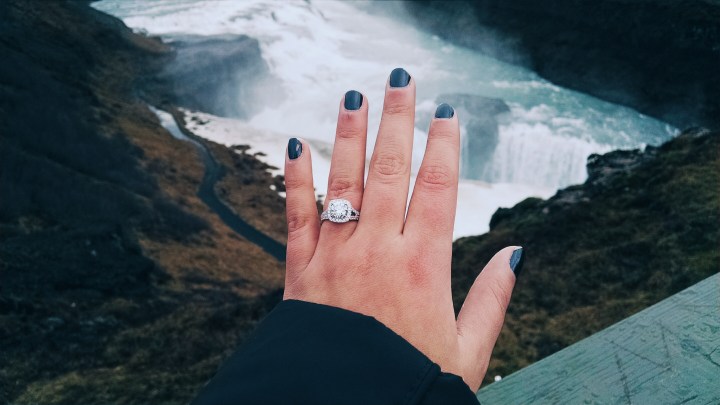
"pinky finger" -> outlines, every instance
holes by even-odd
[[[298,138],[291,138],[288,143],[288,148],[285,163],[286,210],[288,230],[285,291],[286,297],[292,296],[292,289],[300,275],[310,261],[314,253],[318,238],[320,226],[313,183],[311,157],[309,146]]]

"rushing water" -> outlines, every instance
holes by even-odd
[[[283,93],[264,101],[262,110],[245,122],[217,118],[198,112],[209,124],[197,129],[201,135],[231,143],[248,143],[267,154],[270,162],[281,167],[286,136],[302,136],[320,149],[313,157],[319,167],[315,176],[318,193],[324,193],[329,145],[332,141],[339,100],[347,89],[358,89],[368,97],[370,108],[370,147],[374,143],[386,78],[392,67],[403,66],[417,79],[418,111],[416,125],[414,168],[420,162],[426,138],[426,130],[439,94],[466,93],[502,99],[510,106],[510,115],[500,122],[497,147],[479,177],[464,171],[465,177],[482,179],[491,184],[464,181],[461,189],[456,236],[486,231],[488,218],[497,207],[514,203],[529,195],[548,196],[554,189],[585,180],[585,159],[592,153],[659,143],[675,134],[675,128],[630,109],[553,85],[528,70],[500,62],[467,49],[455,46],[420,30],[405,18],[400,4],[362,2],[353,4],[329,0],[319,2],[251,0],[237,1],[213,0],[103,0],[93,6],[121,18],[127,25],[170,40],[187,35],[216,36],[244,34],[258,39],[263,56]]]

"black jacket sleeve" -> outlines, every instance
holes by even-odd
[[[270,404],[363,404],[367,405],[396,404],[478,404],[476,397],[460,377],[442,372],[437,365],[401,337],[372,317],[334,307],[288,299],[279,304],[266,318],[236,353],[232,355],[194,401],[193,405]]]

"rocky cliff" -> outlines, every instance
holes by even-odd
[[[221,39],[206,39],[189,37],[175,40],[171,43],[174,53],[173,57],[154,77],[154,85],[146,84],[145,89],[149,94],[158,96],[164,101],[190,109],[225,117],[246,118],[257,112],[258,99],[267,99],[269,94],[279,94],[281,89],[273,87],[273,83],[268,76],[269,70],[261,56],[258,40],[245,36],[235,36]]]
[[[207,168],[195,147],[166,133],[146,103],[172,111],[199,76],[172,66],[183,51],[132,32],[119,21],[89,8],[85,2],[12,1],[0,2],[0,174],[0,403],[186,403],[280,296],[284,266],[258,246],[240,236],[197,196]],[[548,201],[529,199],[513,208],[497,211],[489,234],[459,240],[455,245],[453,282],[459,304],[482,263],[503,245],[519,243],[526,247],[527,261],[488,375],[507,374],[700,279],[718,269],[718,133],[690,132],[654,150],[617,152],[592,158],[588,183],[563,190]],[[208,142],[204,144],[225,173],[214,191],[234,213],[273,239],[284,243],[284,202],[269,186],[281,189],[282,179],[266,173],[266,166],[252,156]],[[237,38],[233,53],[215,53],[219,73],[224,61],[253,54],[252,41]],[[249,67],[263,73],[258,61],[245,60]],[[188,56],[203,51],[187,44]],[[204,89],[223,91],[206,83]],[[202,94],[199,103],[213,99]]]
[[[157,40],[134,34],[118,20],[90,8],[86,2],[0,1],[0,168],[0,403],[187,403],[263,314],[280,299],[285,265],[234,232],[197,195],[206,168],[194,145],[171,137],[147,106],[147,100],[172,109],[164,75],[178,51]],[[260,219],[274,226],[262,228],[266,234],[284,243],[284,202],[269,186],[279,182],[266,172],[266,166],[253,157],[209,142],[205,144],[225,170],[220,196],[235,196],[232,209],[258,227]]]
[[[503,246],[521,244],[526,252],[524,270],[516,285],[504,327],[492,358],[486,382],[496,375],[506,375],[557,351],[709,276],[720,271],[720,133],[697,129],[687,131],[660,147],[590,156],[588,164],[589,179],[583,184],[564,189],[548,200],[528,199],[509,209],[499,209],[492,218],[490,231],[484,235],[459,239],[453,247],[453,283],[456,305],[460,305],[482,263]]]
[[[423,27],[455,43],[483,52],[501,60],[526,66],[557,85],[581,91],[615,103],[623,104],[682,128],[700,125],[720,129],[720,2],[713,0],[611,0],[601,1],[567,0],[538,1],[528,0],[465,0],[449,2],[434,0],[420,0],[407,3],[407,8]]]

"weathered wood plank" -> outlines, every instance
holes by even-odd
[[[716,274],[699,283],[565,349],[480,390],[477,396],[483,405],[508,404],[720,404],[720,274]]]

